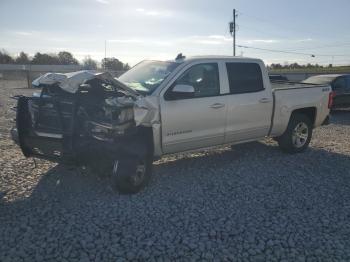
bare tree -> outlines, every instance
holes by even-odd
[[[107,70],[116,71],[123,71],[124,69],[124,64],[120,61],[117,59],[113,57],[114,58],[106,58],[102,59],[102,63],[101,63],[103,68]]]
[[[27,54],[22,51],[18,57],[16,57],[15,62],[17,64],[24,64],[22,65],[30,64],[30,60],[28,54]]]
[[[0,52],[0,64],[13,64],[14,62],[13,58],[6,52],[8,51],[2,50]]]
[[[71,53],[66,51],[62,51],[58,53],[58,60],[59,64],[66,65],[78,65],[79,63],[77,59],[75,59]]]
[[[86,70],[96,70],[97,68],[97,62],[94,60],[89,56],[87,56],[83,61],[83,68]]]

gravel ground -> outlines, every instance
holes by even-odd
[[[70,168],[38,160],[36,169],[32,160],[24,158],[17,147],[10,140],[8,134],[13,114],[9,109],[12,103],[8,98],[10,94],[28,92],[23,89],[14,89],[19,83],[0,81],[0,225],[0,261],[109,261],[142,260],[165,261],[172,260],[185,261],[189,260],[264,261],[350,261],[350,110],[334,113],[332,125],[315,130],[310,150],[302,154],[288,155],[280,152],[275,142],[269,140],[237,146],[232,149],[226,147],[194,154],[165,158],[155,163],[154,174],[149,186],[139,194],[130,196],[120,195],[111,191],[107,179],[101,178],[82,168]]]

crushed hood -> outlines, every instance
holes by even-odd
[[[157,97],[147,96],[142,96],[137,92],[115,78],[108,72],[100,72],[84,70],[86,71],[81,71],[69,73],[48,73],[36,79],[32,82],[32,85],[38,87],[42,85],[52,85],[57,84],[62,89],[67,92],[74,94],[78,92],[80,86],[88,81],[96,78],[105,81],[114,83],[116,86],[120,87],[128,93],[133,99],[124,97],[109,98],[105,101],[107,105],[122,107],[133,106],[134,118],[136,126],[145,126],[150,127],[158,123],[160,118],[159,114],[159,110]]]
[[[74,94],[78,91],[79,87],[87,81],[97,78],[102,80],[111,82],[120,87],[126,91],[132,96],[136,98],[140,94],[115,78],[108,72],[101,72],[86,70],[83,71],[79,71],[70,73],[47,73],[34,80],[31,85],[38,87],[41,85],[49,85],[58,84],[58,86],[67,92]]]

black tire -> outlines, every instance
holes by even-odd
[[[276,138],[277,141],[282,151],[289,153],[300,153],[306,150],[311,140],[312,136],[312,131],[313,125],[311,120],[305,115],[297,113],[292,115],[288,124],[287,130],[284,132],[282,136]]]
[[[111,181],[113,189],[114,189],[123,194],[134,194],[140,191],[146,186],[150,179],[152,171],[152,157],[146,156],[142,158],[134,156],[124,157],[114,161],[112,168]]]

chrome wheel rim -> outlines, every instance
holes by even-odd
[[[308,126],[303,122],[297,124],[293,131],[292,137],[292,141],[293,145],[297,148],[301,148],[302,147],[306,144],[309,134]]]

